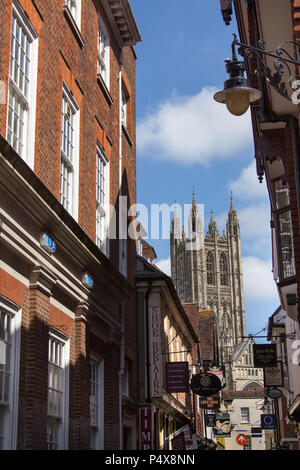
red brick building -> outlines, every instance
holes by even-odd
[[[135,132],[135,54],[133,46],[141,38],[128,0],[2,0],[0,8],[1,25],[0,38],[0,101],[0,245],[1,249],[0,272],[0,449],[108,449],[135,448],[138,417],[136,382],[136,338],[132,327],[135,322],[135,241],[119,238],[119,200],[122,195],[129,207],[136,199]],[[123,229],[130,222],[126,216]],[[117,238],[111,230],[115,225]],[[117,215],[114,223],[113,208]]]
[[[225,23],[229,25],[234,11],[236,15],[240,43],[252,47],[252,54],[246,54],[247,47],[243,47],[246,71],[252,86],[261,92],[261,99],[251,104],[251,113],[257,173],[260,182],[265,178],[270,200],[270,217],[273,263],[272,270],[277,289],[282,315],[288,317],[283,326],[287,328],[280,339],[267,338],[278,343],[278,351],[283,351],[278,357],[278,361],[283,361],[289,371],[283,389],[285,397],[281,402],[280,417],[281,436],[278,440],[278,447],[296,446],[293,440],[300,440],[299,431],[291,436],[289,430],[285,432],[285,424],[294,425],[299,430],[300,412],[300,390],[299,373],[291,372],[299,369],[299,356],[292,357],[300,338],[299,333],[300,307],[300,234],[299,230],[300,200],[299,146],[300,138],[299,103],[299,47],[300,35],[299,14],[300,4],[299,0],[221,0],[220,4]],[[286,338],[293,340],[290,351],[284,352],[286,345]]]

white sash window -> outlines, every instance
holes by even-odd
[[[34,156],[36,101],[37,63],[37,55],[38,43],[37,36],[32,26],[29,22],[24,12],[17,2],[13,2],[12,12],[11,35],[10,56],[9,76],[8,95],[7,118],[7,140],[19,155],[33,168]]]

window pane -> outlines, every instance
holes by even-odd
[[[278,215],[278,230],[280,253],[281,269],[281,273],[283,278],[287,278],[295,275],[295,261],[294,256],[293,235],[292,231],[291,214],[289,210]]]

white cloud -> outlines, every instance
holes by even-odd
[[[229,184],[229,188],[233,193],[233,197],[239,198],[243,200],[263,199],[268,200],[268,195],[267,188],[265,182],[259,183],[256,171],[256,164],[255,159],[249,166],[243,169],[239,178]]]
[[[243,149],[247,148],[252,143],[252,133],[249,112],[243,116],[237,117],[230,114],[225,106],[214,101],[213,96],[217,89],[210,87],[204,87],[197,95],[189,96],[180,96],[175,92],[153,112],[144,117],[137,125],[137,147],[138,153],[162,160],[171,160],[183,163],[194,163],[209,164],[212,160],[233,158]]]
[[[243,258],[243,267],[244,289],[246,301],[269,301],[278,298],[276,286],[271,269],[271,261],[264,261],[258,258],[252,256]]]
[[[159,260],[155,263],[158,268],[162,271],[169,276],[171,276],[171,270],[170,257],[168,258]]]
[[[271,250],[270,212],[269,202],[259,201],[255,204],[251,204],[242,208],[237,211],[237,215],[240,223],[242,251],[247,253],[265,259],[270,256]],[[221,234],[223,229],[226,229],[226,223],[228,216],[228,212],[215,216],[217,223],[218,229]]]

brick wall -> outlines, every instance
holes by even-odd
[[[116,275],[112,286],[107,287],[107,274],[112,277],[114,266],[118,271],[119,259],[118,241],[112,240],[110,244],[110,260],[113,265],[99,264],[91,255],[88,261],[97,273],[97,289],[85,303],[78,305],[74,299],[79,291],[67,294],[61,291],[61,287],[45,285],[43,279],[34,283],[29,277],[33,264],[40,261],[36,258],[29,262],[24,260],[18,253],[14,255],[18,263],[26,265],[28,286],[21,282],[4,270],[0,270],[0,294],[13,301],[22,308],[22,321],[20,367],[18,449],[46,449],[48,374],[48,343],[50,326],[62,330],[70,344],[69,389],[69,449],[89,449],[90,403],[90,352],[95,353],[104,360],[104,398],[105,402],[104,419],[105,436],[104,449],[118,449],[120,443],[119,412],[120,325],[119,306],[126,296],[125,317],[126,355],[131,360],[130,397],[137,400],[136,355],[137,348],[136,325],[136,311],[134,281],[136,251],[134,241],[128,240],[128,285]],[[88,237],[95,242],[96,230],[96,147],[97,141],[102,145],[109,159],[110,169],[110,203],[116,206],[119,194],[119,94],[120,50],[99,0],[82,0],[81,34],[85,44],[81,45],[63,11],[63,0],[46,1],[42,0],[20,0],[20,4],[38,36],[38,61],[34,172],[50,192],[59,200],[60,174],[60,142],[62,86],[64,81],[80,108],[79,195],[78,223]],[[123,82],[129,95],[127,122],[127,132],[122,132],[122,171],[123,193],[128,196],[128,205],[136,203],[135,58],[133,47],[123,47],[121,73]],[[102,17],[110,36],[110,86],[109,95],[105,94],[97,79],[97,55],[98,11]],[[0,79],[8,85],[12,0],[3,0],[0,7],[1,28],[0,35]],[[65,248],[59,247],[60,267],[56,264],[55,269],[69,270],[69,280],[77,277],[82,261],[74,258],[68,268],[64,263],[71,253],[61,253]],[[0,134],[6,138],[7,105],[0,105]],[[104,314],[105,318],[91,316],[89,300]],[[51,303],[52,296],[74,315],[75,319]],[[107,325],[108,315],[115,315],[114,326],[110,329]],[[92,334],[90,328],[91,324],[99,331],[103,338]],[[58,228],[49,215],[49,224],[54,230]],[[48,270],[54,269],[54,264],[49,259]],[[16,249],[12,244],[8,250]],[[124,293],[130,283],[130,290]]]

